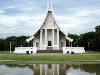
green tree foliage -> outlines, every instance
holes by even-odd
[[[10,42],[11,42],[12,50],[16,49],[15,48],[15,47],[19,47],[23,46],[24,47],[28,46],[28,42],[27,44],[26,39],[29,37],[23,36],[18,37],[12,36],[10,37],[8,37],[4,39],[0,39],[0,50],[3,51],[1,50],[5,51],[9,50],[10,46]]]
[[[73,46],[77,46],[77,41],[79,38],[79,36],[75,34],[68,34],[68,38],[69,37],[73,39]]]
[[[76,35],[72,34],[68,34],[68,36],[74,40],[73,42],[73,46],[85,47],[85,50],[95,50],[100,51],[100,25],[99,25],[95,27],[95,32],[88,32],[83,34],[79,34],[81,35],[79,36],[75,34]]]
[[[96,43],[95,44],[97,49],[100,49],[100,25],[99,25],[95,27],[96,32],[94,33],[96,33],[95,37],[95,41]]]
[[[81,46],[85,47],[86,50],[95,50],[99,51],[100,49],[100,25],[96,26],[95,29],[96,31],[95,32],[91,32],[85,33],[80,35],[79,39],[76,41],[79,46]]]
[[[95,34],[95,32],[87,32],[89,33],[81,34],[78,40],[77,41],[78,46],[85,47],[85,49],[93,49],[94,47]]]
[[[95,27],[96,32],[100,32],[100,25],[99,25]]]

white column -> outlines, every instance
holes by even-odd
[[[40,75],[42,75],[42,71],[43,73],[42,68],[42,64],[40,64]]]
[[[71,48],[72,46],[72,41],[71,43]]]
[[[48,71],[47,64],[45,64],[45,75],[47,75]]]
[[[54,29],[52,29],[52,37],[53,39],[52,44],[54,50],[54,44],[55,46],[54,41]]]
[[[57,64],[57,75],[59,75],[59,68],[60,70],[59,64]]]
[[[53,70],[52,68],[53,74],[54,75],[55,75],[55,68],[54,64],[52,64]]]
[[[57,45],[59,51],[59,29],[57,29]]]
[[[40,31],[40,49],[42,49],[42,28]]]
[[[45,29],[45,49],[47,46],[47,29]]]

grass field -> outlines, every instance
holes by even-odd
[[[65,62],[63,63],[70,62],[96,62],[100,63],[100,52],[87,52],[84,54],[64,54],[66,55],[60,54],[37,54],[33,55],[35,54],[31,55],[21,54],[17,54],[11,53],[11,54],[8,52],[0,52],[0,63],[15,62],[21,62],[25,63],[25,62],[30,63],[34,62],[32,63],[37,62],[57,62],[55,63],[59,62],[57,63],[61,62]]]

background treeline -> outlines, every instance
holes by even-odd
[[[95,32],[90,32],[78,35],[74,34],[68,34],[69,37],[73,39],[74,39],[73,44],[73,46],[77,47],[75,46],[81,47],[85,47],[86,50],[96,51],[100,51],[100,25],[99,25],[95,27]],[[26,42],[26,39],[30,37],[28,36],[21,36],[19,37],[13,36],[9,37],[8,37],[4,39],[0,39],[0,51],[5,51],[10,50],[10,41],[11,43],[11,47],[13,51],[15,48],[16,47],[22,47],[20,46],[25,47],[32,46],[32,41],[29,43]]]
[[[77,35],[71,34],[67,35],[72,38],[73,40],[74,38],[73,45],[74,46],[85,47],[85,50],[98,51],[100,51],[100,25],[99,25],[95,27],[95,32],[88,32],[83,34]]]
[[[28,43],[26,41],[27,38],[29,38],[29,36],[25,37],[27,36],[21,36],[19,37],[13,36],[9,37],[8,37],[4,39],[0,39],[0,51],[6,51],[10,50],[10,41],[11,43],[11,49],[14,50],[16,46],[17,47],[25,47],[32,46],[32,42]]]

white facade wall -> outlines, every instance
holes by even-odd
[[[39,49],[40,47],[40,41],[39,34],[33,41],[33,47],[36,47]],[[36,45],[36,43],[38,43],[38,48]]]
[[[37,47],[16,47],[14,53],[26,53],[27,50],[30,54],[35,54],[37,53]],[[31,53],[31,52],[32,52],[33,53]]]
[[[76,53],[85,53],[85,51],[84,47],[63,47],[63,54],[67,54],[68,52],[68,54],[73,52]]]
[[[61,37],[59,38],[59,49],[61,49],[62,50],[63,47],[66,47],[66,40],[65,37],[61,35],[59,37]],[[52,35],[52,30],[49,29],[49,30],[47,30],[47,44],[48,44],[48,41],[53,41],[53,35]],[[44,35],[42,36],[42,48],[40,49],[40,47],[37,48],[41,50],[45,50],[45,31],[44,30],[42,34]],[[57,30],[55,30],[54,35],[56,36],[54,37],[54,48],[56,50],[57,49]],[[33,41],[34,47],[36,47],[36,42],[39,42],[39,46],[40,46],[40,37],[37,37]],[[63,46],[62,46],[62,43],[63,43]],[[39,33],[38,35],[40,35]],[[53,44],[52,44],[53,47]],[[47,46],[48,46],[48,45]]]
[[[60,47],[59,45],[60,49],[63,49],[63,47],[66,47],[66,40],[64,36],[60,35],[59,43]],[[63,42],[63,46],[62,44]]]

